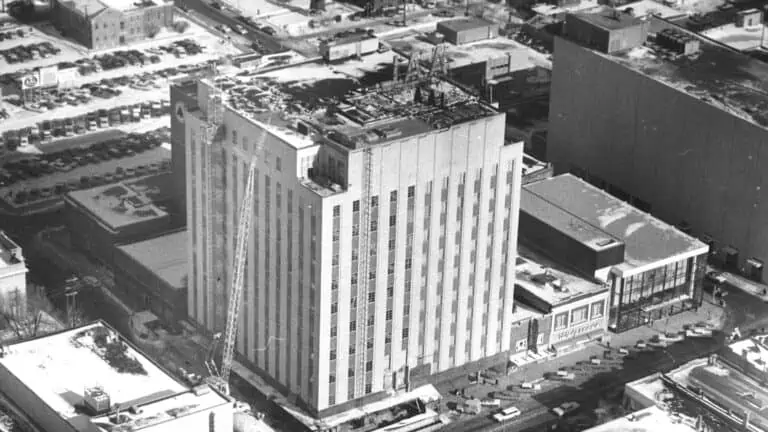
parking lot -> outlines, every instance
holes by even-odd
[[[167,127],[159,130],[143,134],[128,134],[90,145],[82,145],[31,156],[3,164],[0,170],[0,194],[5,202],[5,207],[22,207],[42,201],[56,199],[67,191],[107,184],[126,179],[156,174],[166,171],[170,168],[170,151],[161,145],[169,140],[169,131]]]
[[[60,131],[62,137],[104,127],[99,120],[106,109],[109,126],[118,116],[120,125],[125,123],[125,115],[121,112],[126,106],[131,110],[141,104],[139,118],[130,120],[144,122],[155,116],[155,109],[143,107],[147,102],[166,104],[169,97],[168,88],[171,79],[204,71],[211,60],[217,59],[224,55],[239,53],[234,46],[193,23],[182,34],[168,29],[155,39],[126,47],[89,54],[65,48],[68,42],[53,43],[54,48],[63,50],[60,55],[43,59],[34,64],[25,63],[6,68],[0,59],[0,84],[4,101],[0,105],[0,128],[11,140],[10,149],[26,144],[23,137],[31,134],[30,141],[43,134],[42,142],[58,137],[53,132]],[[31,71],[32,66],[57,65],[59,70],[70,69],[66,82],[60,80],[58,88],[37,91],[22,105],[19,90],[11,91],[20,76]],[[41,35],[57,41],[37,30],[31,30],[30,34]],[[9,41],[0,41],[0,54],[4,46]],[[24,39],[23,44],[28,45],[36,41]],[[148,117],[143,114],[147,109],[153,112]],[[95,121],[97,128],[89,127]],[[135,117],[131,111],[127,117]],[[45,131],[50,129],[51,138]]]
[[[28,69],[57,63],[63,61],[78,59],[84,55],[84,49],[80,50],[67,44],[63,44],[53,36],[44,33],[30,26],[10,23],[0,28],[0,70],[4,73],[11,73],[24,69]]]
[[[75,116],[50,120],[44,120],[29,127],[8,130],[2,133],[1,141],[7,151],[19,150],[29,153],[28,146],[35,146],[40,150],[49,145],[57,139],[63,137],[71,137],[110,128],[127,129],[126,126],[139,125],[152,119],[162,117],[167,125],[170,108],[168,100],[157,100],[123,105],[109,109],[99,109]],[[134,127],[127,130],[138,130]]]

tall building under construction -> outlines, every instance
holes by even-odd
[[[192,320],[211,332],[224,330],[238,215],[252,158],[256,157],[255,200],[236,350],[249,366],[295,396],[317,417],[333,414],[410,385],[409,380],[495,356],[502,358],[510,347],[522,154],[522,143],[504,143],[505,116],[453,84],[423,72],[371,86],[365,64],[391,61],[391,55],[373,54],[360,61],[330,67],[313,62],[262,73],[225,74],[197,82],[197,104],[181,114],[185,125],[187,216],[190,233],[189,312]],[[212,120],[221,125],[213,139],[206,142],[200,128]]]

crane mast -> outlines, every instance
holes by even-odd
[[[357,304],[356,328],[357,336],[356,346],[357,366],[355,376],[355,398],[364,395],[365,389],[367,342],[368,293],[370,282],[370,242],[372,173],[372,149],[370,145],[366,145],[362,153],[362,185],[360,203],[360,217],[358,239],[358,253]]]
[[[221,93],[215,81],[218,73],[216,62],[212,62],[209,71],[209,78],[213,81],[213,85],[209,88],[205,104],[205,120],[202,124],[200,130],[204,150],[205,182],[206,199],[203,203],[205,211],[205,258],[206,290],[214,296],[223,295],[221,280],[223,272],[223,263],[216,259],[216,243],[221,244],[219,225],[220,219],[220,200],[221,196],[217,182],[217,175],[213,172],[218,169],[221,148],[216,145],[223,123],[223,114]],[[209,316],[206,320],[211,328],[215,328],[217,321],[223,314],[223,308],[218,304],[213,304],[213,318]],[[215,368],[215,364],[207,365],[208,369]]]

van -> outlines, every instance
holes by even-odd
[[[521,411],[515,407],[508,407],[493,415],[494,420],[500,423],[517,417],[521,415]]]

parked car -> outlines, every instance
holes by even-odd
[[[566,402],[557,407],[553,408],[552,412],[559,417],[563,417],[569,414],[576,412],[580,408],[580,404],[576,402]]]
[[[513,419],[521,415],[521,411],[516,407],[509,407],[499,411],[499,412],[493,415],[492,418],[499,423]]]

